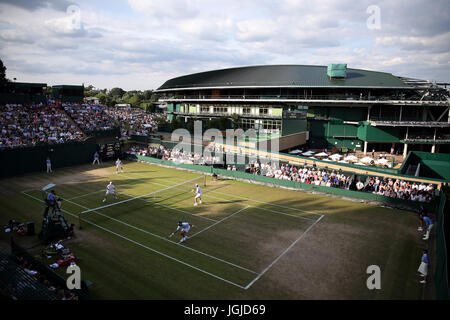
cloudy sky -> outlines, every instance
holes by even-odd
[[[0,0],[0,56],[7,68],[7,78],[25,82],[44,82],[50,85],[61,84],[91,84],[98,88],[122,87],[126,90],[155,89],[170,78],[190,73],[230,67],[267,64],[301,64],[324,65],[331,63],[347,63],[348,67],[389,72],[398,75],[437,81],[450,81],[450,4],[448,0],[369,0],[344,0],[340,1],[322,0],[129,0]]]

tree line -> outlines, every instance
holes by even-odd
[[[141,108],[147,110],[145,111],[154,112],[156,107],[155,104],[156,98],[154,94],[153,90],[143,90],[145,91],[134,90],[126,91],[121,88],[117,87],[110,89],[112,90],[102,89],[95,89],[93,85],[89,85],[84,87],[84,97],[96,97],[99,99],[100,103],[108,106],[113,107],[117,104],[128,104],[135,108]]]

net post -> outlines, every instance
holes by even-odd
[[[78,213],[79,227],[80,231],[82,228],[82,224],[81,213]]]
[[[203,186],[206,187],[206,175],[204,175],[204,181]]]

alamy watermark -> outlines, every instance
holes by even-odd
[[[67,7],[66,12],[67,18],[69,21],[68,25],[69,25],[71,30],[77,30],[81,29],[81,8],[76,5],[71,5]]]
[[[278,167],[279,159],[279,141],[278,137],[271,139],[260,139],[261,135],[254,129],[249,129],[245,131],[242,129],[227,129],[223,131],[213,128],[207,130],[203,133],[202,126],[202,121],[194,121],[194,132],[193,136],[187,129],[177,129],[172,132],[171,139],[172,142],[179,142],[172,148],[178,152],[193,153],[202,156],[205,164],[209,165],[231,163],[236,164],[246,164],[246,160],[255,161],[262,163],[269,163]]]
[[[81,270],[78,266],[73,264],[68,267],[66,271],[67,274],[70,274],[66,281],[66,285],[69,290],[76,289],[81,289]]]
[[[366,12],[369,16],[366,21],[367,28],[371,30],[377,30],[381,29],[381,10],[379,6],[375,5],[371,5],[367,7]]]
[[[377,265],[371,265],[367,267],[366,272],[366,273],[370,275],[367,279],[366,284],[366,285],[369,290],[377,289],[381,289],[381,270],[379,266]]]

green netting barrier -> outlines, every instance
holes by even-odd
[[[436,263],[435,276],[436,298],[440,300],[446,300],[450,299],[450,291],[448,277],[448,268],[446,236],[445,230],[449,230],[448,225],[450,224],[445,221],[445,210],[447,203],[447,197],[442,190],[440,199],[439,208],[437,212],[437,221],[436,244]]]
[[[92,162],[94,153],[97,151],[97,145],[93,143],[74,142],[63,144],[56,144],[22,148],[17,148],[0,150],[0,177],[4,177],[18,175],[26,173],[42,171],[46,171],[46,158],[50,157],[52,169],[88,163]]]
[[[171,161],[164,160],[151,157],[144,156],[138,155],[128,155],[128,157],[139,161],[149,162],[167,166],[175,167],[197,171],[208,173],[212,173],[212,167],[208,166],[197,165],[180,163],[175,163]]]
[[[139,143],[147,143],[151,140],[148,136],[136,135],[131,135],[131,140]],[[155,140],[154,138],[153,140]],[[161,141],[160,139],[159,141]]]
[[[104,130],[84,131],[88,136],[93,136],[96,138],[115,137],[113,138],[119,137],[121,136],[120,127],[115,127],[117,128],[112,128]]]

